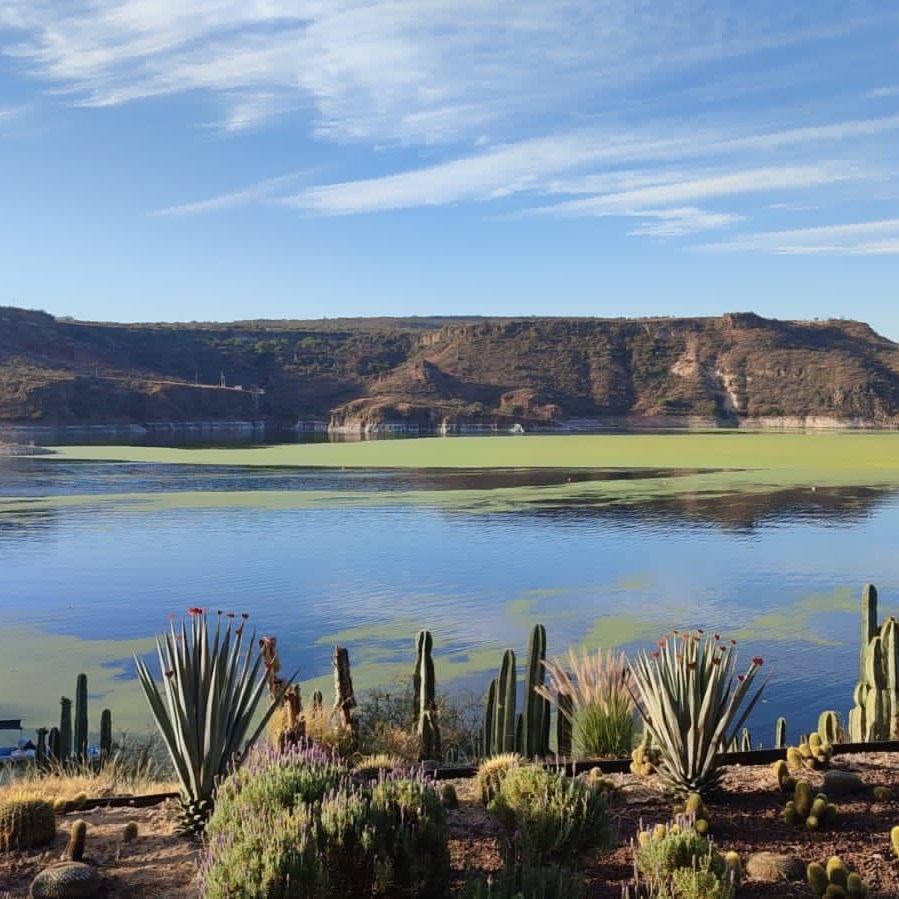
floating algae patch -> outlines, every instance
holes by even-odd
[[[0,629],[0,656],[3,676],[0,682],[0,717],[20,718],[29,733],[41,726],[58,726],[61,696],[73,697],[78,673],[87,673],[90,694],[89,707],[89,723],[92,734],[99,730],[100,711],[104,708],[112,709],[114,732],[148,733],[153,730],[152,718],[134,673],[133,653],[144,654],[156,648],[153,639],[126,641],[102,640],[85,640],[69,635],[48,634],[29,626],[7,626]]]
[[[530,435],[523,437],[464,437],[342,443],[302,444],[236,449],[179,449],[152,447],[92,446],[54,448],[52,458],[67,460],[148,462],[173,464],[357,468],[444,468],[451,469],[520,468],[622,468],[799,470],[803,471],[867,473],[899,478],[899,434],[878,432],[776,433],[717,432],[711,433],[566,435]]]
[[[766,612],[753,618],[748,625],[734,636],[737,640],[751,640],[758,643],[779,641],[804,642],[821,646],[842,646],[847,641],[826,636],[821,633],[821,625],[832,619],[835,612],[859,617],[860,605],[857,591],[847,588],[839,588],[832,591],[811,593],[786,606]],[[852,640],[858,640],[857,628],[841,628],[842,633],[849,633]]]

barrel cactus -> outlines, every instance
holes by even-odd
[[[0,851],[20,850],[48,844],[53,840],[56,830],[53,806],[48,802],[41,800],[13,800],[0,803]]]
[[[52,865],[40,872],[32,883],[30,895],[34,899],[79,899],[96,895],[100,885],[100,875],[94,866],[78,862],[64,861]]]

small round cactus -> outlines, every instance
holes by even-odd
[[[127,843],[135,841],[138,836],[138,826],[136,821],[130,821],[124,825],[122,832],[122,842]]]
[[[87,823],[82,819],[77,819],[72,825],[69,838],[64,855],[65,859],[76,862],[81,862],[83,858],[87,828]]]

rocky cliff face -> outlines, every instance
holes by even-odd
[[[695,319],[527,319],[448,321],[395,320],[126,326],[57,320],[42,313],[0,307],[0,421],[62,424],[245,419],[329,421],[333,427],[355,431],[392,425],[413,431],[505,427],[517,422],[550,427],[579,420],[648,422],[701,420],[737,423],[752,420],[798,423],[813,419],[839,423],[892,424],[899,421],[899,347],[861,323],[847,321],[781,322],[746,313]]]

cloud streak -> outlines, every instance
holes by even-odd
[[[899,219],[893,218],[808,228],[754,233],[730,240],[702,246],[696,249],[714,252],[766,252],[782,255],[890,255],[899,253]]]
[[[288,187],[294,185],[299,178],[308,173],[298,172],[263,180],[243,189],[203,200],[180,204],[155,210],[152,215],[159,217],[200,215],[199,214],[236,208],[270,200]]]

